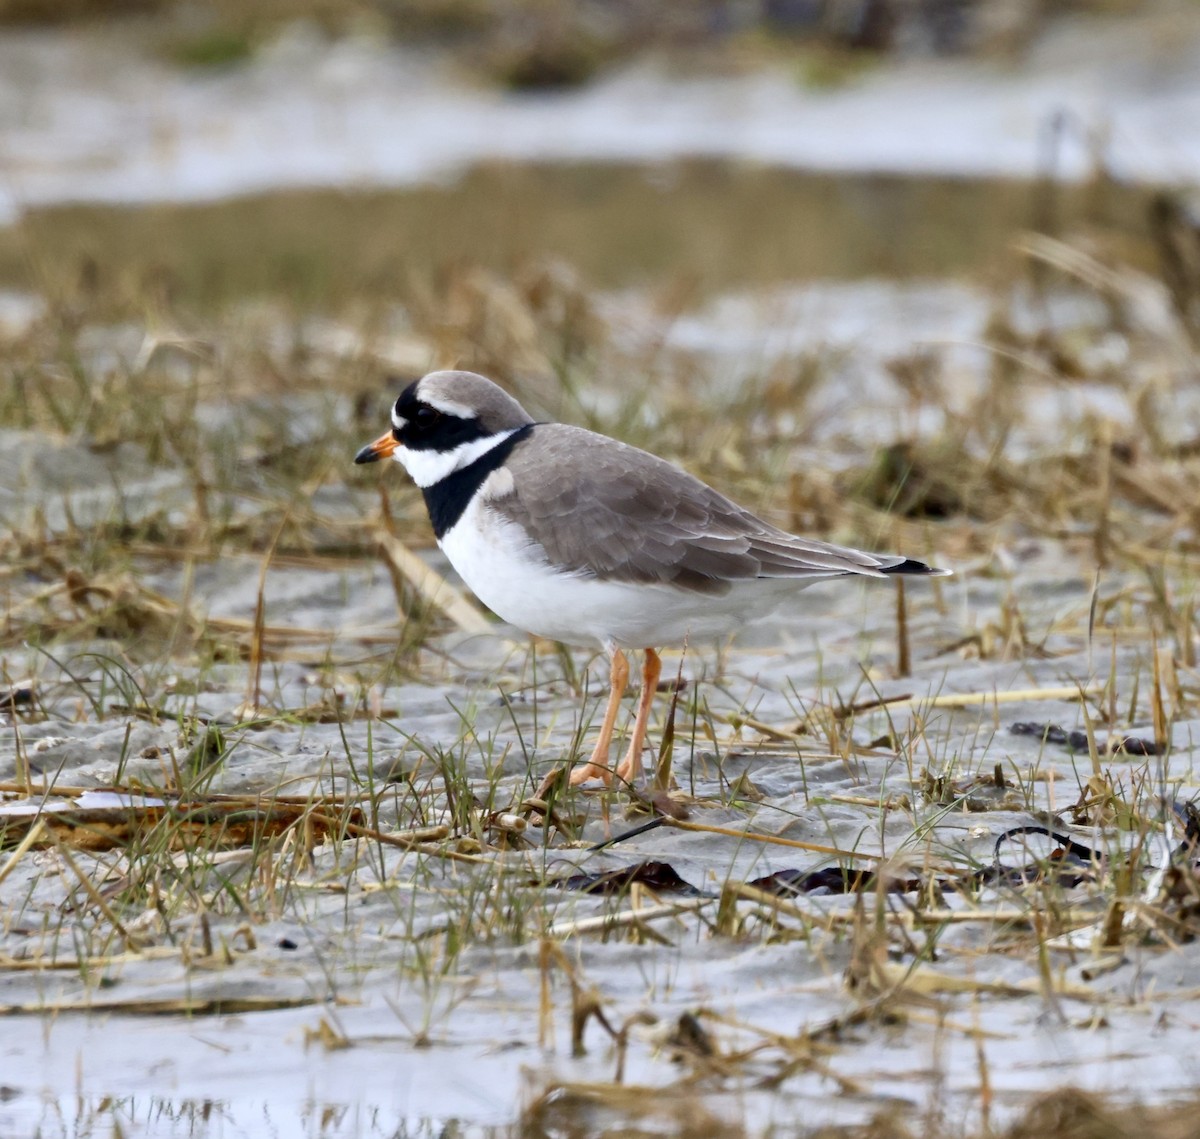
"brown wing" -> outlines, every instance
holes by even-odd
[[[558,424],[541,424],[512,452],[506,464],[514,477],[512,490],[489,501],[492,510],[524,527],[549,560],[564,567],[565,571],[629,582],[664,583],[703,593],[724,594],[734,582],[758,578],[802,578],[849,574],[879,575],[905,559],[871,554],[794,536],[764,522],[703,483],[654,455],[580,428]]]

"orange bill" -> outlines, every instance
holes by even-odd
[[[364,464],[374,462],[391,456],[398,445],[393,434],[390,430],[371,443],[363,447],[356,455],[354,460],[355,464]]]

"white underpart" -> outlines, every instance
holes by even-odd
[[[392,458],[401,463],[415,483],[422,488],[430,487],[456,471],[467,466],[502,443],[519,429],[513,429],[470,442],[448,451],[416,450],[399,445],[393,450]]]
[[[487,501],[505,492],[512,476],[502,468],[490,475],[454,527],[445,534],[439,544],[460,576],[483,603],[510,624],[535,635],[577,644],[613,643],[620,647],[634,649],[724,637],[748,622],[768,614],[814,579],[788,581],[750,580],[736,584],[725,596],[711,597],[666,586],[607,581],[556,570],[547,563],[542,549],[531,542],[523,528],[492,510]]]

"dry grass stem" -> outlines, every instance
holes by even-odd
[[[486,634],[494,631],[494,625],[482,611],[399,540],[384,528],[376,534],[380,548],[389,563],[412,587],[425,602],[447,615],[461,631],[470,634]]]
[[[846,850],[828,845],[807,842],[751,831],[698,823],[682,819],[664,818],[663,825],[676,829],[699,833],[708,833],[733,838],[740,841],[784,847],[853,860],[883,861],[887,856]]]
[[[698,911],[715,903],[710,899],[691,899],[680,902],[634,908],[588,918],[553,923],[546,930],[547,938],[562,939],[593,933],[607,933],[622,929],[639,926],[644,923]]]

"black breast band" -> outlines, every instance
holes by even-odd
[[[467,466],[453,472],[436,483],[423,489],[424,498],[435,534],[439,541],[459,520],[474,495],[491,473],[501,467],[516,446],[531,433],[535,424],[526,424]]]

